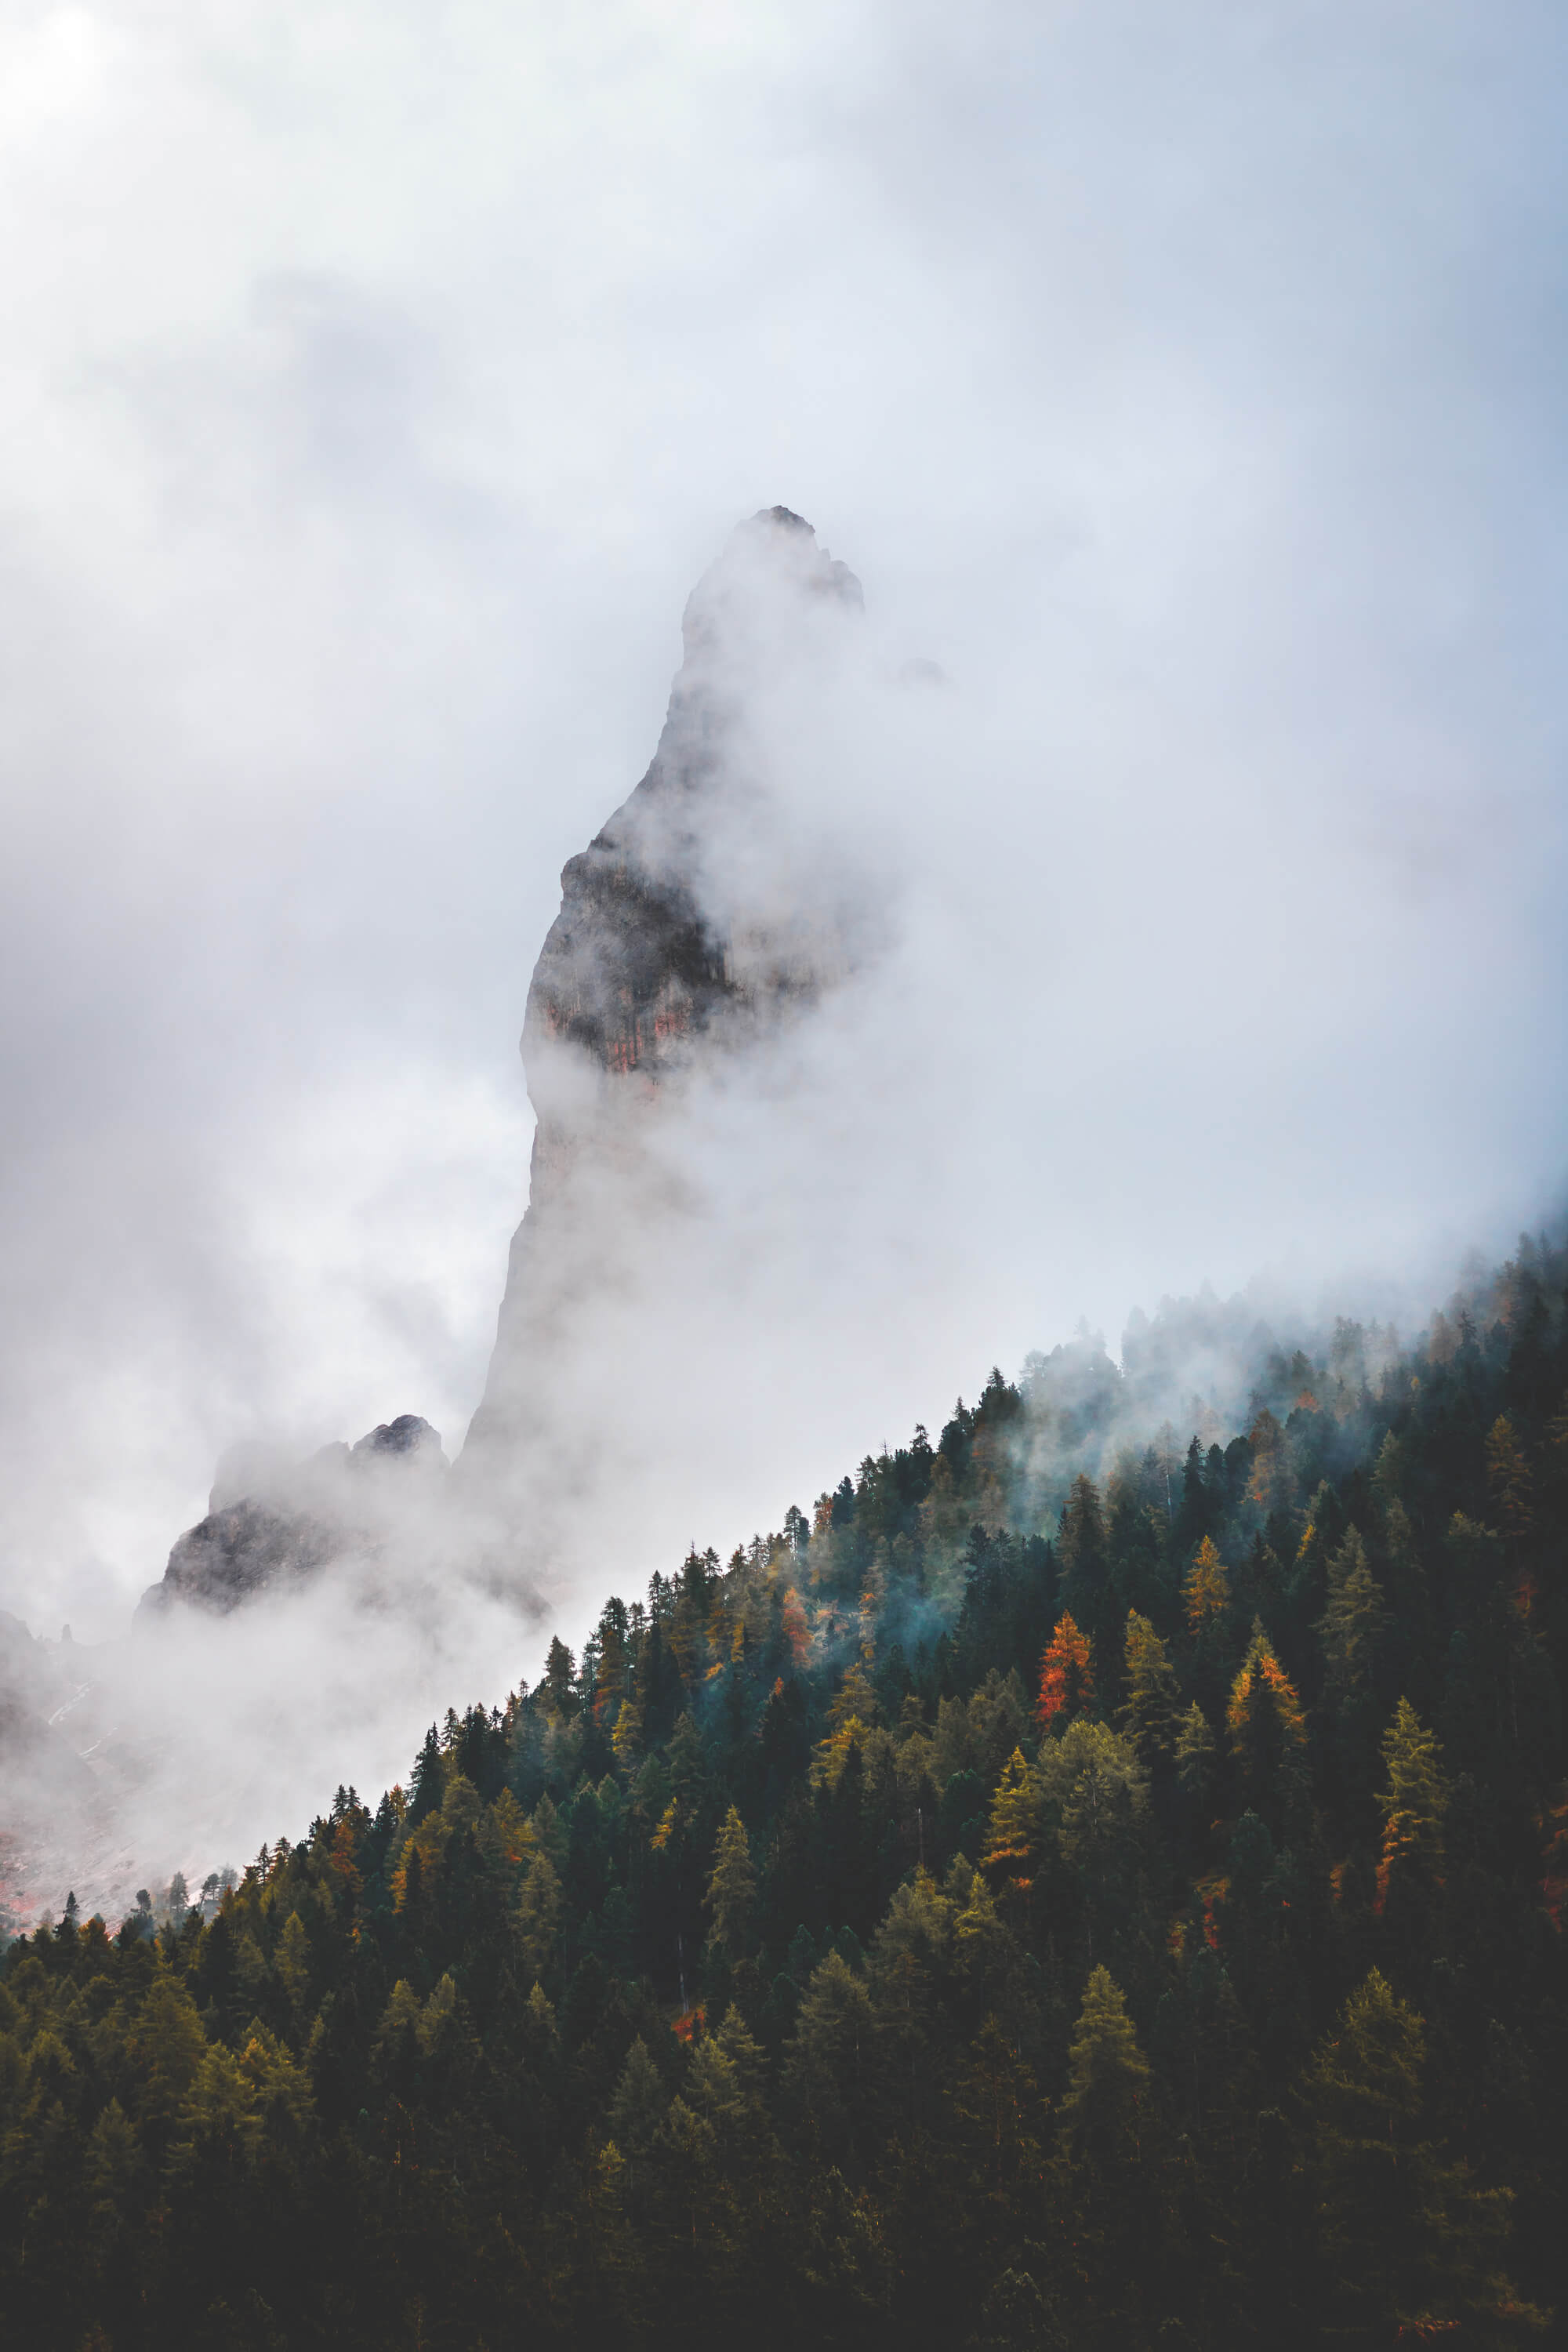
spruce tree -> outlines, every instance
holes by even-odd
[[[1325,1696],[1336,1710],[1364,1696],[1370,1689],[1374,1650],[1388,1621],[1381,1588],[1373,1574],[1361,1534],[1352,1528],[1329,1565],[1329,1599],[1318,1628],[1326,1663]]]
[[[1444,1822],[1448,1798],[1436,1736],[1423,1727],[1408,1700],[1401,1696],[1382,1742],[1382,1753],[1387,1778],[1383,1798],[1384,1832],[1377,1877],[1376,1907],[1381,1914],[1393,1901],[1427,1899],[1441,1884],[1444,1863]]]
[[[1201,1636],[1214,1622],[1221,1617],[1230,1600],[1229,1576],[1212,1537],[1205,1535],[1196,1549],[1184,1581],[1183,1600],[1189,1630],[1195,1636]]]
[[[1125,1643],[1125,1696],[1116,1718],[1146,1768],[1156,1770],[1169,1762],[1173,1750],[1179,1685],[1165,1646],[1149,1619],[1130,1611]]]
[[[991,1803],[983,1863],[990,1876],[1023,1891],[1029,1886],[1036,1868],[1040,1831],[1038,1792],[1021,1749],[1015,1748],[999,1780]]]
[[[731,1805],[720,1831],[706,1899],[711,1924],[711,1941],[732,1961],[742,1958],[749,1948],[751,1922],[756,1901],[756,1876],[746,1831],[738,1810]]]
[[[1508,2230],[1509,2190],[1479,2189],[1463,2164],[1447,2162],[1425,2128],[1425,2022],[1375,1969],[1345,2002],[1334,2030],[1321,2042],[1302,2079],[1302,2105],[1310,2127],[1321,2313],[1330,2336],[1369,2345],[1452,2335],[1459,2341],[1499,2345],[1537,2331],[1542,2321],[1496,2269]]]
[[[1216,1749],[1214,1735],[1202,1706],[1194,1700],[1183,1713],[1178,1723],[1175,1746],[1175,1759],[1178,1782],[1184,1800],[1195,1813],[1207,1804],[1212,1784]]]
[[[1118,2153],[1135,2141],[1149,2089],[1150,2065],[1139,2046],[1133,2022],[1127,2013],[1125,1997],[1102,1964],[1090,1970],[1068,2051],[1068,2086],[1061,2106],[1061,2128],[1066,2142],[1104,2157]]]

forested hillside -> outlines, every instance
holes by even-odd
[[[113,1931],[72,1915],[10,1946],[0,1981],[0,2305],[18,2345],[409,2347],[573,2344],[1178,2347],[1542,2341],[1568,2305],[1568,2037],[1563,1674],[1568,1654],[1568,1259],[1528,1243],[1414,1347],[1343,1324],[1319,1355],[1262,1353],[1231,1423],[1128,1445],[1126,1375],[1085,1342],[879,1457],[727,1563],[697,1552],[639,1600],[609,1599],[580,1662],[557,1641],[537,1686],[431,1729],[407,1783],[370,1807],[343,1789],[316,1822],[189,1907],[181,1886]]]

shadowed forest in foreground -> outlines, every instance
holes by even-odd
[[[1513,1262],[1472,1286],[1415,1348],[1342,1322],[1321,1352],[1261,1351],[1233,1426],[1119,1444],[1121,1374],[1089,1342],[1043,1360],[857,1474],[728,1562],[695,1552],[638,1601],[608,1600],[580,1662],[556,1641],[539,1685],[431,1728],[408,1780],[371,1808],[342,1788],[320,1819],[193,1903],[179,1880],[117,1928],[67,1916],[11,1944],[0,1967],[0,2295],[15,2341],[113,2352],[133,2347],[888,2346],[1154,2347],[1540,2341],[1567,2304],[1568,2030],[1563,1934],[1568,1859],[1562,1698],[1568,1652],[1568,1258],[1525,1242]]]

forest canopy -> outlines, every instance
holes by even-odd
[[[859,1470],[726,1561],[698,1549],[637,1599],[608,1598],[580,1658],[554,1640],[537,1685],[429,1727],[406,1780],[370,1805],[343,1787],[296,1842],[281,1835],[230,1883],[150,1896],[118,1927],[76,1911],[11,1943],[0,1966],[0,2294],[16,2340],[75,2347],[626,2344],[1156,2347],[1539,2341],[1568,2303],[1563,2216],[1568,2184],[1568,1798],[1562,1706],[1568,1646],[1568,1256],[1528,1240],[1411,1348],[1343,1322],[1321,1354],[1265,1357],[1236,1425],[1127,1443],[1117,1368],[1044,1359]]]

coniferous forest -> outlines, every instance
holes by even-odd
[[[1321,1351],[1267,1354],[1234,1436],[1168,1428],[1152,1444],[1108,1443],[1117,1368],[1061,1351],[858,1472],[726,1562],[695,1551],[638,1600],[608,1599],[580,1660],[556,1640],[538,1685],[430,1728],[404,1788],[369,1803],[342,1788],[305,1832],[194,1896],[180,1880],[119,1926],[67,1915],[9,1946],[0,1975],[0,2297],[9,2342],[76,2347],[650,2346],[1083,2347],[1508,2345],[1549,2337],[1568,2305],[1568,1798],[1562,1713],[1568,1646],[1568,1256],[1525,1242],[1412,1347],[1342,1322]]]

